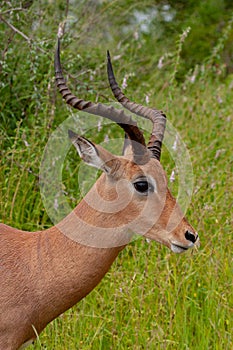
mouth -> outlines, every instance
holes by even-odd
[[[193,244],[187,247],[183,246],[173,243],[171,243],[171,250],[175,253],[182,253],[186,251],[193,246]]]

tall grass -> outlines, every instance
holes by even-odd
[[[200,349],[229,350],[233,348],[232,331],[233,326],[232,313],[233,309],[232,290],[232,251],[233,241],[232,237],[233,147],[232,127],[233,117],[232,110],[233,80],[231,75],[224,79],[224,70],[219,72],[213,64],[197,67],[181,84],[165,85],[172,78],[173,84],[180,62],[175,52],[175,62],[170,70],[166,67],[164,82],[156,84],[163,88],[157,95],[153,84],[163,72],[156,73],[138,69],[140,65],[135,53],[128,49],[127,45],[119,48],[122,58],[115,62],[117,68],[126,60],[126,68],[120,67],[117,74],[122,81],[126,70],[144,76],[149,76],[147,80],[138,84],[141,78],[136,75],[128,80],[127,94],[137,101],[143,100],[147,94],[150,99],[150,105],[165,109],[167,116],[180,133],[190,152],[195,179],[195,184],[191,202],[187,215],[188,219],[199,232],[201,243],[199,251],[188,252],[180,256],[172,253],[166,248],[154,242],[149,242],[142,238],[135,240],[121,253],[104,279],[85,299],[47,326],[37,342],[28,349],[65,350],[80,349],[109,350],[142,349],[191,350]],[[1,130],[1,175],[0,200],[1,221],[26,230],[34,230],[49,227],[51,223],[44,209],[40,195],[38,174],[43,150],[50,133],[70,112],[64,107],[54,107],[58,103],[54,94],[51,64],[46,61],[48,70],[37,93],[42,95],[39,99],[41,105],[36,105],[37,98],[33,99],[31,109],[37,112],[36,117],[29,115],[17,122],[14,132],[7,136],[5,125]],[[76,58],[86,82],[93,74],[103,90],[102,97],[96,95],[97,83],[81,83],[80,89],[91,98],[109,100],[110,94],[105,88],[107,84],[101,82],[104,63],[93,62],[100,56],[100,47],[96,46],[90,59],[88,72],[84,70],[88,50],[81,48],[80,59]],[[64,185],[72,204],[76,204],[72,194],[76,192],[76,163],[78,159],[75,153],[71,151],[68,156],[66,169],[64,171]],[[92,141],[100,142],[107,135],[116,137],[120,130],[103,128],[98,135],[92,135]],[[162,161],[169,177],[173,168],[172,161],[164,147]],[[75,85],[83,77],[77,76],[74,79]],[[154,65],[153,56],[147,66]],[[69,61],[72,69],[74,64],[71,57]],[[125,54],[127,50],[131,53],[127,59]],[[49,90],[49,94],[44,93],[46,85]],[[87,85],[90,90],[85,91]]]

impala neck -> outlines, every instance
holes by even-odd
[[[104,213],[91,207],[90,203],[96,200],[96,186],[94,186],[85,199],[81,201],[77,207],[65,218],[57,225],[45,231],[38,232],[36,244],[34,246],[35,251],[30,253],[34,255],[32,268],[36,270],[37,275],[36,288],[38,303],[38,321],[35,325],[39,332],[45,327],[47,323],[75,304],[89,293],[100,281],[106,273],[117,256],[129,239],[124,238],[124,233],[122,227],[118,230],[112,228],[117,224],[111,221],[111,217],[112,213]],[[104,239],[100,239],[103,232]],[[119,235],[125,239],[119,239]]]
[[[41,302],[41,306],[44,310],[44,313],[48,316],[49,320],[45,322],[45,325],[60,314],[75,304],[89,293],[101,280],[107,272],[115,259],[123,247],[105,248],[96,248],[84,246],[69,239],[54,228],[48,232],[44,233],[38,241],[38,246],[41,245],[40,252],[38,252],[38,266],[40,273],[38,277],[36,289],[40,295]]]

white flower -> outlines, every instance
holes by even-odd
[[[163,56],[161,57],[160,57],[157,67],[159,68],[157,69],[161,69],[163,66],[163,64],[164,56]]]
[[[107,134],[104,139],[104,142],[108,143],[109,141],[109,136]]]
[[[58,201],[57,197],[56,199],[55,197],[54,204],[54,208],[57,212],[59,206]]]
[[[123,90],[127,87],[127,76],[125,76],[123,80],[122,86],[121,86]]]
[[[172,148],[175,152],[177,150],[178,140],[178,135],[176,135],[176,138],[173,144]]]
[[[171,183],[175,181],[175,170],[172,170],[172,172],[169,180],[170,180]]]
[[[102,129],[102,124],[100,119],[98,122],[97,128],[98,132]]]

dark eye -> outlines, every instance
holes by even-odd
[[[138,181],[134,183],[134,186],[135,188],[139,193],[146,194],[150,191],[153,191],[153,186],[146,181],[145,180],[143,181]]]

